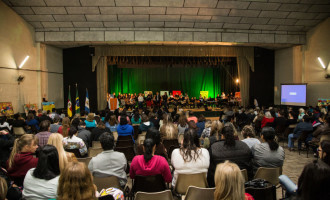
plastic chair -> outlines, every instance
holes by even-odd
[[[202,188],[193,186],[189,186],[189,187],[185,196],[185,200],[199,200],[203,199],[208,200],[213,200],[214,198],[214,196],[215,188]]]
[[[92,147],[95,148],[102,148],[100,141],[92,141]]]
[[[264,188],[253,188],[251,187],[245,188],[245,192],[248,193],[253,196],[254,200],[276,200],[276,187],[272,185],[270,185]]]
[[[135,200],[156,200],[154,199],[161,200],[173,200],[173,198],[172,194],[170,190],[165,190],[165,191],[149,193],[143,192],[137,192],[135,196]]]
[[[163,191],[167,189],[165,182],[162,176],[163,175],[157,174],[159,175],[151,176],[138,176],[137,174],[133,180],[132,192],[134,193],[139,191],[144,192],[158,192]]]
[[[280,175],[280,167],[274,168],[269,168],[259,167],[254,177],[254,179],[264,179],[276,186],[277,185],[279,184],[279,178],[278,178]]]
[[[208,186],[208,184],[206,178],[206,173],[199,173],[197,174],[178,174],[178,177],[175,186],[174,191],[178,194],[185,195],[187,190],[189,187],[190,186],[194,186],[202,188],[207,188]]]
[[[13,135],[14,133],[15,137],[19,137],[25,134],[25,131],[23,127],[13,127]]]
[[[103,149],[101,148],[92,148],[92,147],[88,149],[88,157],[94,157],[98,155],[99,153],[103,152]]]
[[[110,176],[106,177],[93,177],[93,181],[99,191],[103,189],[106,189],[112,187],[120,189],[122,189],[120,185],[118,177],[114,176]]]
[[[116,147],[115,150],[116,151],[124,153],[125,156],[127,161],[130,162],[131,162],[135,155],[134,148],[133,146],[130,146],[126,147]]]
[[[81,162],[85,163],[88,168],[89,163],[92,158],[93,157],[87,157],[85,158],[77,158],[78,161]]]
[[[242,169],[244,170],[241,170],[242,175],[246,183],[248,180],[248,174],[246,169]]]

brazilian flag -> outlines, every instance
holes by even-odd
[[[75,112],[76,114],[80,114],[80,105],[79,101],[78,88],[76,88],[76,97]]]

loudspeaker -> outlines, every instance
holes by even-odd
[[[95,56],[95,48],[93,47],[89,47],[89,55],[91,56]]]

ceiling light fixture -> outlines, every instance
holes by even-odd
[[[29,59],[29,56],[26,56],[22,63],[19,65],[19,68],[22,68],[27,60]]]
[[[319,57],[318,56],[318,60],[323,68],[326,69],[326,68],[321,58]]]

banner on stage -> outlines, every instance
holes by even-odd
[[[208,98],[209,92],[207,91],[200,91],[200,95],[204,98],[204,97],[207,98]]]
[[[181,91],[172,91],[173,96],[177,96],[176,95],[180,96],[181,95]]]
[[[150,92],[152,95],[152,91],[144,91],[144,96],[147,97]]]
[[[118,107],[119,109],[119,102],[117,98],[110,98],[109,101],[110,106],[109,106],[111,111],[113,111],[117,109]]]
[[[169,91],[160,91],[160,96],[166,95],[165,94],[166,92],[168,96],[169,95]]]
[[[49,109],[50,113],[54,107],[55,109],[55,103],[53,102],[42,102],[42,105],[43,111],[48,111]]]

